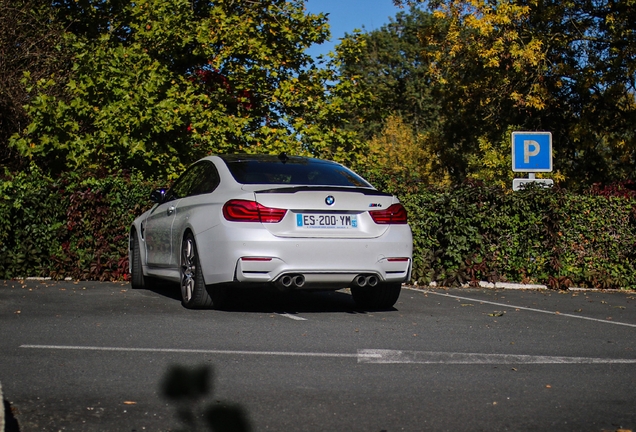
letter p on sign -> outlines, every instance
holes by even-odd
[[[530,161],[530,157],[537,156],[540,152],[540,146],[538,142],[537,141],[529,140],[524,140],[524,163],[529,165]]]
[[[512,160],[514,172],[552,172],[552,138],[550,132],[513,132],[512,137]]]

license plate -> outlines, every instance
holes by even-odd
[[[297,214],[296,217],[297,223],[297,227],[302,228],[333,229],[348,229],[357,228],[357,216],[348,214]]]

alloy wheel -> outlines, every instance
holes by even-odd
[[[196,269],[196,259],[195,250],[192,238],[186,238],[183,243],[182,248],[181,273],[181,287],[182,299],[187,303],[192,299],[195,287],[196,279],[195,281]]]

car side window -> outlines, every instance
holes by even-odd
[[[218,186],[220,181],[220,177],[216,168],[214,164],[206,161],[207,162],[203,163],[204,169],[200,179],[201,180],[192,190],[188,195],[197,195],[210,193],[214,191]]]
[[[219,185],[219,175],[214,164],[208,161],[201,161],[187,170],[174,184],[168,192],[166,201],[212,192]]]

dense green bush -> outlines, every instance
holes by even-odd
[[[69,277],[77,279],[121,280],[128,278],[127,235],[130,224],[136,215],[141,214],[148,205],[149,191],[154,187],[153,183],[123,172],[115,175],[75,174],[66,174],[54,180],[33,166],[28,171],[13,175],[5,174],[0,185],[0,277],[7,278],[30,276],[46,276],[58,279]]]
[[[535,188],[518,192],[472,184],[441,190],[421,187],[411,180],[366,173],[379,188],[398,194],[407,209],[414,236],[414,263],[413,280],[424,284],[434,281],[448,286],[481,281],[512,281],[547,284],[554,288],[577,286],[636,289],[636,192],[619,186],[609,189],[594,189],[585,194],[574,194],[562,189],[546,190]],[[124,172],[114,175],[68,174],[54,180],[33,167],[27,172],[5,176],[0,184],[0,278],[31,276],[70,277],[81,279],[119,280],[128,278],[127,237],[131,221],[149,205],[148,194],[158,184]]]
[[[501,189],[470,185],[465,185],[451,190],[408,193],[401,197],[409,212],[409,218],[414,234],[414,280],[423,283],[434,281],[449,285],[481,281],[515,281],[546,284],[554,288],[563,288],[574,285],[601,288],[636,288],[636,198],[587,194],[573,194],[563,190],[543,190],[538,188],[512,193]]]

